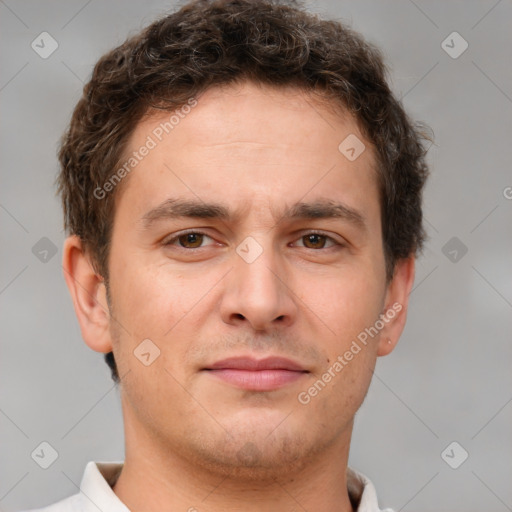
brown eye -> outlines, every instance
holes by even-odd
[[[181,247],[188,248],[196,248],[200,247],[203,241],[204,235],[200,233],[186,233],[186,234],[179,236],[177,239]]]
[[[174,251],[180,251],[183,253],[191,253],[200,252],[199,250],[205,250],[209,247],[215,246],[215,240],[203,232],[190,230],[191,231],[178,233],[173,236],[162,241],[162,245],[167,248]]]
[[[340,248],[344,247],[344,244],[339,242],[331,236],[318,232],[310,232],[298,239],[295,243],[300,247],[314,250],[329,249],[337,247]]]
[[[324,248],[326,241],[327,237],[324,235],[313,233],[303,236],[302,238],[305,247],[312,249],[320,249]]]

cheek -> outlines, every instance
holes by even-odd
[[[113,334],[115,356],[120,375],[127,375],[122,384],[126,398],[140,417],[145,417],[149,423],[155,422],[154,411],[164,402],[174,403],[176,407],[186,410],[191,399],[180,383],[184,382],[184,376],[181,369],[185,360],[189,341],[187,323],[187,316],[199,293],[190,293],[190,287],[179,275],[173,274],[168,269],[137,261],[134,257],[133,264],[125,264],[112,274],[112,282],[115,320],[111,324]]]
[[[368,336],[365,330],[374,325],[381,312],[383,304],[383,293],[382,276],[368,266],[363,272],[340,272],[339,279],[331,279],[326,281],[322,290],[317,292],[311,302],[311,307],[326,328],[319,326],[327,335],[321,342],[329,360],[325,362],[321,371],[312,383],[320,391],[316,406],[327,415],[329,410],[346,416],[347,421],[352,413],[358,409],[363,400],[369,385],[376,360],[378,336],[374,337]]]
[[[170,265],[153,265],[134,259],[134,263],[123,268],[123,274],[118,272],[116,278],[112,280],[113,296],[115,308],[115,319],[124,328],[116,328],[118,341],[114,341],[118,366],[123,365],[125,370],[140,371],[140,363],[134,358],[134,352],[143,340],[150,339],[160,352],[157,359],[145,371],[140,377],[145,379],[157,367],[163,372],[160,376],[152,375],[156,382],[160,379],[169,380],[169,375],[165,373],[165,368],[182,381],[186,376],[190,349],[201,334],[207,317],[212,316],[216,303],[207,292],[214,290],[222,273],[195,271],[189,275],[174,268]]]
[[[179,275],[173,274],[163,266],[154,266],[141,261],[124,268],[122,273],[118,271],[116,280],[111,283],[115,287],[117,311],[129,325],[133,336],[153,337],[160,338],[181,318],[185,315],[190,308],[196,294],[183,280]]]
[[[349,342],[357,337],[360,332],[374,324],[382,310],[385,289],[382,283],[382,276],[368,267],[360,272],[349,271],[341,273],[336,277],[332,276],[324,282],[324,286],[317,288],[314,296],[309,295],[309,299],[304,302],[311,304],[311,308],[328,329],[334,341],[334,347],[340,350]]]
[[[350,421],[363,402],[369,387],[373,373],[372,371],[375,364],[375,357],[367,350],[362,350],[349,362],[343,368],[338,374],[333,369],[331,371],[334,375],[326,386],[325,393],[322,391],[322,397],[319,392],[318,407],[332,418],[333,412],[338,415],[346,421]],[[336,423],[337,419],[332,422]]]

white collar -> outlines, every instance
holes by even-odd
[[[98,509],[105,512],[131,512],[121,501],[114,492],[112,488],[116,481],[123,467],[123,461],[107,462],[97,462],[91,461],[87,463],[81,482],[80,487],[81,494],[85,495],[84,505],[84,512],[98,512]]]

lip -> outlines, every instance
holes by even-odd
[[[255,358],[241,356],[243,357],[232,357],[218,361],[207,367],[204,369],[213,370],[229,369],[255,371],[262,370],[285,370],[302,372],[306,371],[301,365],[289,359],[281,357],[269,357],[259,360]]]
[[[258,360],[250,357],[233,357],[218,361],[203,369],[213,376],[242,389],[257,391],[272,391],[297,381],[309,372],[299,364],[289,359],[280,357],[270,357]]]

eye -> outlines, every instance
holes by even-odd
[[[204,233],[199,231],[188,231],[175,235],[163,242],[163,246],[175,246],[184,249],[199,249],[204,247],[203,242],[207,239],[214,240]],[[298,246],[313,250],[326,249],[336,246],[342,247],[344,245],[337,241],[332,237],[319,232],[310,232],[297,239],[303,244]]]
[[[205,234],[201,232],[195,231],[191,231],[189,232],[181,233],[163,242],[163,246],[169,246],[176,245],[182,248],[187,249],[192,249],[201,248],[203,242],[205,238],[212,239]]]
[[[303,241],[303,247],[310,249],[321,249],[328,248],[336,245],[340,246],[344,245],[335,240],[331,237],[322,233],[314,232],[310,232],[303,236],[299,240]],[[329,247],[326,247],[326,243],[330,243]]]

